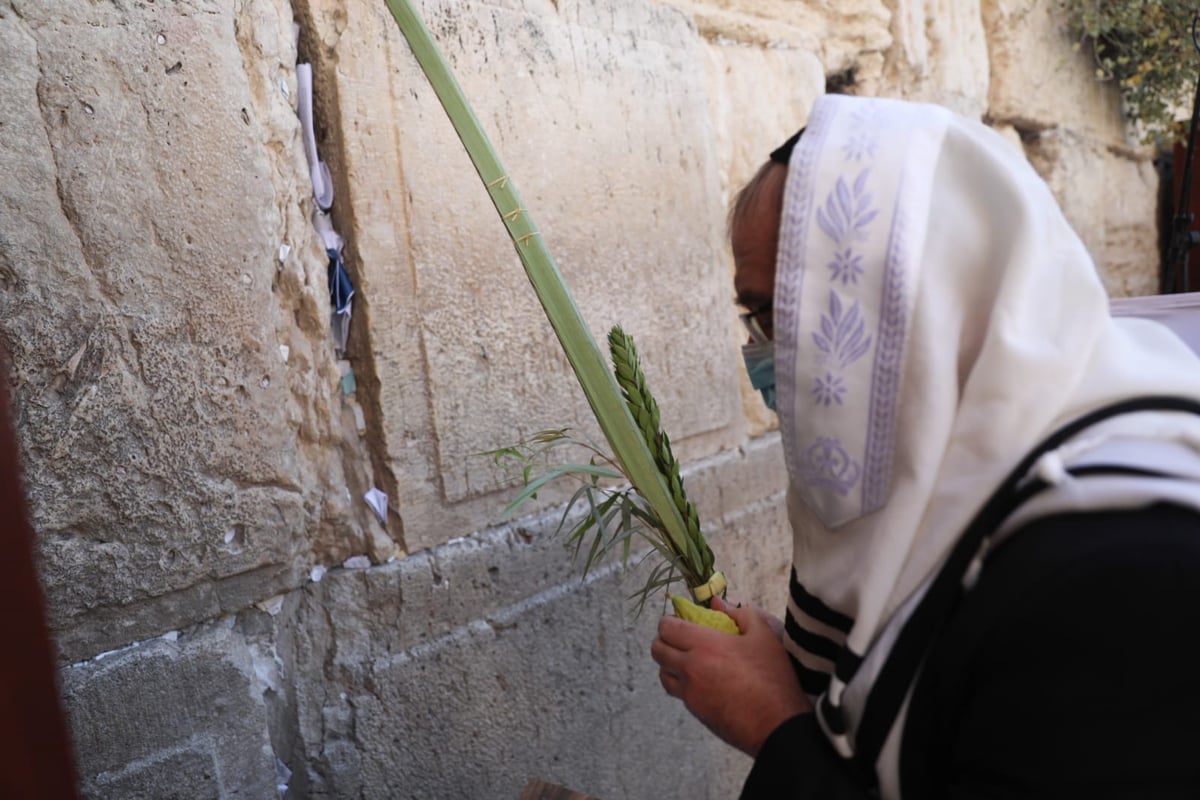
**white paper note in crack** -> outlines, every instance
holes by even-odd
[[[365,493],[364,498],[365,502],[371,507],[382,524],[386,525],[387,521],[388,500],[388,496],[377,488],[373,488]]]
[[[327,210],[331,207],[333,200],[333,188],[330,171],[325,163],[319,159],[314,133],[312,99],[312,64],[298,64],[296,70],[298,89],[298,111],[302,127],[302,138],[311,178],[314,198],[319,208]]]

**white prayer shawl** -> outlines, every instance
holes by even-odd
[[[806,132],[790,158],[780,233],[774,306],[778,407],[789,478],[789,513],[794,532],[794,577],[786,646],[805,672],[828,675],[842,661],[825,697],[843,710],[848,729],[843,736],[821,720],[843,756],[853,754],[856,719],[899,626],[971,519],[1023,456],[1053,432],[1076,417],[1121,399],[1154,394],[1200,398],[1200,360],[1171,332],[1153,321],[1111,318],[1108,299],[1086,249],[1063,216],[1048,188],[1015,147],[987,127],[935,106],[881,99],[829,96],[817,100]],[[1095,427],[1037,464],[1060,488],[1039,499],[1035,512],[1145,506],[1161,495],[1200,508],[1200,482],[1113,478],[1098,490],[1065,474],[1064,465],[1119,453],[1129,464],[1170,457],[1181,463],[1179,474],[1200,477],[1200,418],[1180,413],[1143,412],[1114,418]],[[900,797],[895,763],[903,714],[875,768],[883,797]]]

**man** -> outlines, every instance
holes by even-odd
[[[742,797],[1191,797],[1200,792],[1200,694],[1192,685],[1200,653],[1200,454],[1200,361],[1168,330],[1146,320],[1114,320],[1089,256],[1044,185],[1018,151],[989,129],[933,106],[831,95],[818,101],[804,136],[777,151],[738,199],[731,221],[738,298],[753,339],[746,353],[753,383],[778,402],[794,541],[790,601],[783,625],[754,609],[727,609],[745,633],[734,638],[666,617],[651,648],[665,688],[724,740],[757,758]]]

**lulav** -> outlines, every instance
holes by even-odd
[[[701,535],[695,506],[687,501],[668,437],[660,430],[657,405],[649,393],[631,339],[615,328],[621,355],[618,375],[625,374],[631,383],[618,389],[569,291],[521,199],[442,54],[410,0],[385,0],[476,168],[514,244],[522,264],[623,472],[650,508],[649,514],[662,538],[662,545],[676,557],[671,562],[686,579],[693,596],[703,603],[724,590],[724,576],[713,572],[713,555]],[[643,416],[635,422],[626,411]]]

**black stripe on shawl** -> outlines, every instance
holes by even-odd
[[[826,637],[808,630],[801,626],[789,611],[785,620],[785,630],[790,640],[805,651],[834,663],[835,665],[834,674],[844,683],[849,683],[863,663],[863,657],[849,649],[845,644],[839,644]]]
[[[819,696],[827,690],[830,682],[830,674],[812,669],[804,665],[794,656],[789,653],[789,657],[803,691],[810,696]]]
[[[1096,475],[1120,475],[1137,477],[1174,478],[1179,477],[1151,469],[1130,466],[1097,464],[1071,468],[1067,470],[1073,477],[1084,477]]]
[[[863,663],[864,657],[854,652],[847,647],[844,647],[836,662],[834,671],[839,680],[845,683],[849,683],[855,675]]]
[[[843,649],[842,645],[826,637],[803,628],[794,618],[789,609],[785,619],[785,630],[788,636],[795,644],[814,655],[828,660],[836,664],[842,653]]]
[[[816,620],[847,635],[854,624],[854,619],[830,607],[818,598],[811,594],[801,585],[793,567],[790,579],[790,591],[792,600],[801,611]]]

